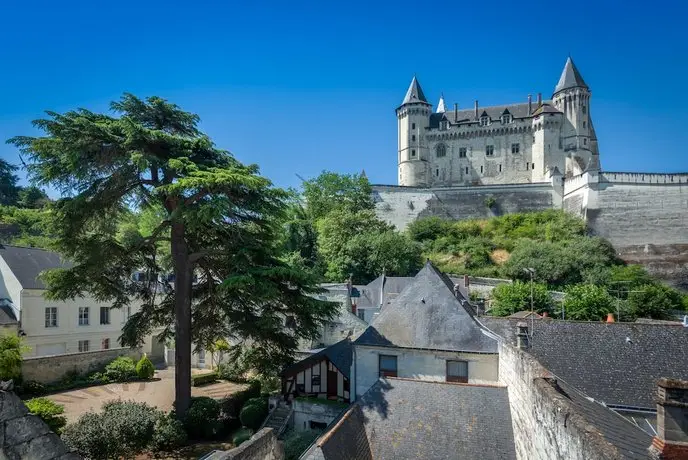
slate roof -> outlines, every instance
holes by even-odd
[[[519,103],[503,105],[483,107],[479,107],[479,116],[485,112],[493,122],[494,125],[501,126],[500,117],[507,109],[514,119],[531,117],[534,114],[529,114],[529,104],[527,103]],[[454,110],[448,110],[443,113],[432,113],[430,116],[429,128],[438,128],[441,120],[445,119],[451,123],[455,123]],[[458,123],[466,122],[477,123],[479,120],[475,118],[475,111],[473,107],[469,109],[458,109],[457,116]],[[535,112],[538,108],[537,103],[532,103],[532,111]],[[550,101],[543,101],[543,105],[549,105]]]
[[[286,368],[282,372],[283,375],[290,375],[298,372],[303,369],[311,366],[325,358],[332,362],[347,379],[350,378],[350,371],[352,363],[352,346],[351,341],[347,338],[321,350],[294,364]]]
[[[573,62],[572,58],[568,57],[559,81],[555,88],[554,92],[555,94],[560,91],[571,88],[578,87],[588,88],[580,73]]]
[[[415,76],[414,76],[402,103],[402,105],[410,103],[415,103],[419,102],[424,103],[429,105],[428,101],[423,92],[422,89]]]
[[[562,396],[573,406],[576,412],[584,418],[586,422],[596,427],[598,432],[602,435],[607,442],[611,444],[618,450],[619,458],[637,460],[650,458],[648,449],[652,442],[652,436],[642,430],[619,414],[599,403],[591,400],[575,388],[560,380],[542,379],[546,385],[550,386]]]
[[[497,353],[497,342],[474,319],[469,306],[464,307],[454,294],[452,281],[429,262],[419,272],[401,294],[382,310],[369,327],[354,343],[359,345],[390,346],[429,349],[454,350],[459,351]]]
[[[608,405],[638,408],[655,409],[656,381],[663,377],[688,380],[688,329],[679,325],[665,325],[634,323],[579,322],[552,320],[535,320],[531,347],[526,350],[551,372],[591,397]],[[482,317],[479,321],[488,328],[504,338],[511,344],[516,345],[516,319]]]
[[[349,411],[350,415],[344,417],[301,458],[341,459],[368,458],[365,440],[373,459],[441,459],[445,460],[457,459],[510,460],[516,458],[507,389],[499,387],[468,385],[389,378],[377,382]],[[339,442],[339,432],[345,432],[352,441],[348,443]],[[319,448],[321,452],[318,457],[312,453]],[[330,449],[330,443],[335,444],[337,449]],[[362,417],[358,415],[357,410],[362,411]]]
[[[19,323],[12,308],[8,305],[4,304],[0,304],[0,325],[10,325]]]
[[[54,252],[37,248],[30,248],[6,245],[0,244],[0,257],[2,257],[21,285],[23,289],[46,289],[46,285],[37,277],[42,271],[55,268],[68,267],[71,265],[63,261],[60,255]]]
[[[398,296],[406,286],[412,282],[413,277],[391,277],[382,275],[377,278],[366,285],[359,285],[354,287],[360,292],[360,297],[356,299],[357,308],[379,308],[389,304],[391,300]]]

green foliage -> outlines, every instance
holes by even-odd
[[[76,423],[70,424],[65,427],[62,436],[67,446],[88,458],[129,458],[145,450],[153,442],[155,426],[159,419],[165,416],[162,412],[144,403],[114,401],[104,404],[101,414],[90,412],[81,416]]]
[[[429,240],[434,241],[448,234],[452,226],[452,222],[438,217],[427,217],[418,219],[412,222],[407,226],[406,231],[409,237],[413,240],[421,243]]]
[[[492,306],[488,313],[494,316],[507,316],[517,312],[531,309],[531,283],[516,281],[510,284],[499,284],[492,292]],[[553,309],[553,302],[548,292],[546,285],[539,283],[532,283],[532,294],[534,310],[538,313],[546,312],[551,313]]]
[[[260,374],[255,377],[260,383],[261,390],[261,394],[268,395],[278,393],[281,391],[281,378],[277,375]]]
[[[136,365],[136,373],[139,379],[150,379],[154,376],[155,370],[154,366],[150,359],[144,354],[141,358]]]
[[[9,244],[30,247],[50,248],[54,241],[54,232],[50,231],[51,213],[49,209],[25,209],[7,206],[0,206],[0,223],[2,223],[4,228],[0,234],[0,242]]]
[[[364,175],[357,174],[347,175],[324,171],[318,177],[303,182],[303,193],[308,211],[313,219],[317,221],[333,211],[343,211],[349,213],[356,212],[360,210],[371,210],[375,208],[372,199],[372,189],[368,180]]]
[[[66,417],[63,416],[64,410],[63,406],[45,398],[35,398],[24,402],[30,412],[41,418],[53,432],[60,434],[67,422]]]
[[[21,371],[22,355],[28,351],[28,347],[23,346],[21,338],[14,335],[2,335],[0,338],[0,381],[15,380],[19,380],[21,377]]]
[[[488,209],[492,209],[496,204],[497,203],[496,199],[492,196],[488,196],[484,201],[485,205]]]
[[[573,285],[567,289],[563,304],[566,319],[586,321],[600,321],[606,318],[608,313],[615,313],[614,300],[604,287],[590,284]]]
[[[19,195],[20,188],[17,184],[19,178],[14,173],[18,168],[5,160],[0,158],[0,205],[15,205]]]
[[[33,397],[37,397],[46,394],[49,388],[46,385],[36,381],[30,380],[23,380],[17,388],[17,392],[22,398]]]
[[[250,439],[254,432],[254,430],[246,427],[242,427],[235,432],[232,436],[232,443],[236,446],[238,446],[244,442]]]
[[[171,451],[185,444],[187,440],[187,434],[182,423],[170,415],[165,414],[159,417],[156,421],[153,430],[153,436],[150,443],[150,449],[154,451]]]
[[[629,313],[635,318],[671,319],[671,310],[682,310],[684,298],[680,293],[666,286],[658,284],[647,284],[638,287],[628,294],[628,299]]]
[[[213,439],[221,432],[222,426],[219,421],[220,415],[220,403],[209,397],[195,397],[192,398],[190,407],[183,420],[184,427],[190,438],[195,439]]]
[[[136,364],[132,358],[128,357],[118,357],[105,367],[104,375],[110,382],[124,382],[136,379],[137,377]]]
[[[240,412],[240,420],[243,425],[256,430],[258,429],[268,415],[268,403],[266,398],[254,398],[247,400]]]
[[[20,190],[17,206],[21,208],[36,209],[42,208],[48,205],[51,201],[47,194],[42,190],[34,186],[30,186]]]
[[[211,372],[209,373],[198,374],[192,375],[192,386],[199,386],[208,384],[216,382],[218,379],[218,372]]]
[[[285,438],[284,442],[285,460],[298,460],[305,451],[322,433],[322,431],[314,430],[310,430],[306,431],[291,431]]]

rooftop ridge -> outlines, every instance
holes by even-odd
[[[400,377],[387,377],[386,380],[394,380],[414,382],[433,384],[448,385],[470,387],[500,388],[507,388],[507,385],[495,383],[496,384],[482,383],[481,384],[475,383],[449,382],[443,381],[436,381],[416,379]]]

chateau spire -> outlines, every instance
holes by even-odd
[[[443,95],[444,94],[441,94],[436,111],[436,113],[444,113],[446,112],[445,101]]]
[[[580,73],[573,62],[572,58],[569,56],[566,62],[565,66],[558,83],[555,88],[554,93],[555,94],[563,90],[576,87],[581,87],[587,89],[589,88],[584,81]]]
[[[421,102],[427,104],[429,104],[415,76],[414,76],[403,101],[401,105],[405,104],[417,102]]]

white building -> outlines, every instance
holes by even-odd
[[[66,266],[57,253],[42,249],[0,245],[0,299],[3,299],[4,310],[12,312],[17,322],[17,333],[24,337],[25,344],[31,348],[27,356],[41,356],[101,350],[120,347],[118,339],[121,334],[122,327],[130,315],[138,311],[139,306],[135,303],[122,309],[112,309],[109,304],[96,301],[88,297],[79,298],[62,302],[45,300],[46,287],[40,279],[39,274],[45,270]]]
[[[455,103],[453,110],[447,108],[442,95],[434,112],[415,76],[402,103],[396,110],[398,122],[398,182],[399,186],[430,187],[468,185],[513,184],[549,182],[554,174],[564,174],[568,177],[578,175],[588,168],[599,168],[599,156],[597,140],[590,113],[590,89],[569,57],[550,101],[543,101],[539,93],[535,102],[529,94],[527,102],[487,107],[481,107],[476,99],[472,109],[459,109]]]

